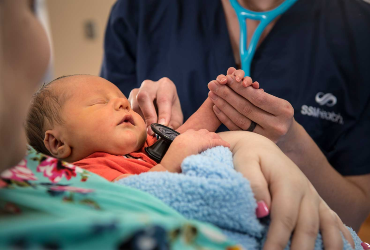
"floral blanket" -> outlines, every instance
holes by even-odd
[[[211,225],[193,220],[189,220],[153,196],[139,190],[109,182],[99,176],[69,164],[36,152],[31,149],[26,158],[13,168],[1,173],[0,186],[0,249],[128,249],[225,249],[234,250],[241,249],[223,235],[218,229]]]

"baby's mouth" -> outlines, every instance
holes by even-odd
[[[122,125],[120,124],[128,123],[134,125],[135,125],[133,118],[131,115],[125,115],[123,118],[117,125]]]

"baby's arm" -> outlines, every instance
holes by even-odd
[[[198,130],[199,129],[206,129],[209,131],[216,131],[217,129],[221,124],[221,123],[213,111],[213,103],[210,99],[209,97],[208,97],[198,110],[182,125],[176,130],[180,133],[182,133],[190,129]]]

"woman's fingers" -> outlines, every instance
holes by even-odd
[[[283,99],[274,96],[265,92],[261,89],[247,88],[238,83],[236,85],[231,76],[227,76],[228,79],[228,85],[234,92],[243,97],[249,101],[254,105],[267,112],[276,116],[283,115],[292,116],[294,111],[290,103]],[[234,96],[223,96],[226,92],[222,89],[228,86],[224,86],[219,85],[221,86],[216,86],[215,91],[211,90],[224,99],[228,102],[233,102],[232,97]]]
[[[251,188],[258,205],[256,213],[258,218],[266,217],[269,213],[269,209],[271,205],[271,198],[268,186],[266,179],[263,174],[260,167],[260,163],[257,156],[254,155],[249,158],[245,157],[243,158],[244,164],[241,166],[235,166],[236,170],[242,174],[245,178],[249,180]],[[264,206],[263,201],[265,204]],[[256,158],[251,157],[256,157]]]
[[[153,133],[150,127],[151,124],[157,122],[157,114],[156,109],[153,102],[155,98],[156,94],[156,90],[153,85],[153,81],[147,80],[145,80],[140,88],[136,97],[139,106],[142,112],[143,116],[144,119],[148,128],[148,133],[152,135],[153,135]]]
[[[299,209],[299,214],[297,222],[292,239],[291,244],[291,249],[293,250],[298,249],[302,250],[306,249],[309,250],[314,249],[315,243],[319,230],[319,214],[318,210],[319,202],[319,197],[314,197],[307,194],[303,199]]]
[[[240,127],[239,127],[234,123],[218,108],[214,104],[213,109],[213,110],[220,122],[223,124],[231,131],[241,130]]]
[[[252,120],[241,114],[230,105],[221,99],[219,100],[214,101],[215,107],[218,109],[214,109],[216,115],[219,119],[221,123],[225,124],[230,130],[242,130],[246,131],[251,125]],[[263,133],[261,126],[257,125],[254,129],[253,132],[255,132],[261,134]],[[258,119],[254,120],[254,121],[258,123]],[[210,98],[212,94],[211,92],[210,96]],[[231,126],[228,125],[231,124]]]
[[[321,232],[324,244],[324,249],[328,250],[341,249],[343,248],[343,243],[339,228],[338,223],[336,216],[336,214],[324,203],[326,202],[321,202],[320,205],[319,209],[320,217],[320,232]]]
[[[208,85],[210,91],[209,96],[213,103],[236,125],[241,129],[244,130],[248,129],[251,120],[255,122],[260,126],[253,131],[265,136],[276,143],[283,138],[290,130],[294,121],[294,110],[289,102],[266,93],[261,89],[257,89],[249,87],[245,88],[238,94],[232,89],[237,89],[237,87],[231,87],[237,85],[241,86],[241,84],[235,82],[230,84],[228,79],[228,85],[222,85],[215,81],[211,81]]]
[[[309,184],[308,180],[299,170],[296,165],[287,158],[280,150],[275,151],[275,144],[268,153],[265,153],[261,161],[261,168],[268,183],[272,199],[271,206],[271,222],[266,241],[263,249],[284,249],[289,241],[291,235],[297,224],[300,215],[299,213],[303,197],[307,193]],[[279,153],[281,157],[276,157]]]
[[[258,89],[250,88],[245,88],[245,90],[249,90],[247,94],[248,99],[244,96],[238,94],[231,89],[227,86],[221,85],[216,81],[211,81],[208,85],[209,90],[210,88],[211,93],[215,94],[217,100],[219,99],[225,103],[229,104],[240,113],[245,116],[252,115],[253,108],[258,108],[262,112],[267,115],[274,115],[271,113],[267,112],[260,107],[256,105],[249,99],[253,99],[255,101],[253,96],[261,93],[268,94]],[[213,101],[216,105],[214,98]],[[218,104],[217,106],[220,108]]]
[[[291,245],[291,249],[313,249],[315,244],[319,229],[320,229],[324,243],[325,249],[343,249],[343,240],[340,232],[354,249],[354,241],[348,229],[344,225],[338,215],[328,207],[326,203],[320,198],[316,192],[312,194],[306,194],[303,198],[296,227],[295,227]]]
[[[157,88],[156,97],[155,101],[158,108],[158,123],[168,126],[176,130],[183,122],[183,115],[175,84],[167,77],[162,78],[156,82]]]
[[[159,123],[168,126],[168,125],[175,129],[181,125],[183,121],[183,116],[175,85],[170,79],[164,77],[157,81],[144,80],[139,89],[134,89],[130,94],[129,100],[134,111],[139,113],[144,119],[148,128],[148,134],[154,134],[149,126],[153,123]]]
[[[180,102],[178,98],[177,97],[172,107],[171,115],[171,119],[168,125],[170,127],[175,130],[180,127],[183,123],[183,114],[181,108]]]
[[[262,127],[255,128],[255,132],[262,134],[262,131],[257,132],[257,130],[261,130],[264,124],[269,124],[274,122],[275,117],[258,108],[242,97],[234,93],[231,89],[226,88],[225,91],[231,93],[224,93],[223,95],[235,95],[233,99],[232,103],[230,103],[221,98],[212,91],[209,94],[209,96],[217,107],[220,110],[236,125],[242,130],[247,130],[250,125],[252,120]],[[210,82],[209,85],[211,90],[213,87],[211,86],[215,83]]]
[[[169,82],[168,84],[167,80],[162,80],[163,78],[159,81],[159,87],[156,93],[156,100],[155,100],[158,110],[158,123],[167,126],[171,119],[172,109],[172,105],[173,107],[174,100],[177,96],[176,89],[171,88]]]
[[[337,220],[337,222],[339,226],[340,231],[341,231],[344,237],[348,242],[351,246],[353,248],[355,248],[355,244],[351,234],[347,227],[345,226],[339,216],[335,213],[335,216]]]
[[[139,88],[136,88],[132,90],[131,91],[129,95],[128,101],[130,102],[131,109],[135,111],[137,113],[142,117],[143,117],[143,115],[137,101],[137,95],[139,91]]]
[[[278,249],[283,250],[286,246],[293,231],[295,227],[298,216],[298,208],[300,207],[301,197],[300,193],[294,193],[289,185],[285,186],[279,185],[281,186],[274,191],[272,189],[271,219],[271,223],[268,231],[267,238],[263,248],[265,250],[274,249]]]

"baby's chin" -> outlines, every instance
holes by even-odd
[[[104,152],[117,155],[125,155],[133,152],[140,151],[143,147],[144,146],[146,141],[147,135],[145,134],[146,135],[139,137],[135,145],[120,145],[116,147],[114,147],[110,149],[105,150]]]

